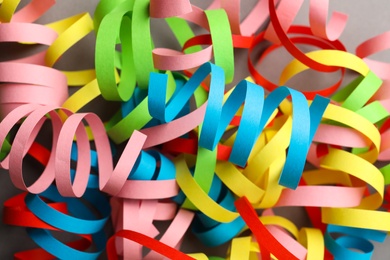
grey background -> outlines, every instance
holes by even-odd
[[[331,1],[330,10],[337,10],[349,14],[349,20],[346,28],[340,39],[346,46],[348,51],[354,53],[356,46],[367,39],[390,29],[389,4],[387,0],[366,1],[362,0],[349,1]],[[92,33],[84,39],[66,53],[63,58],[55,67],[59,69],[85,69],[93,67],[94,45],[95,35]],[[36,247],[34,243],[28,238],[23,228],[8,226],[0,223],[0,259],[12,259],[15,252]],[[98,0],[57,0],[56,5],[40,19],[38,23],[47,23],[59,20],[81,12],[90,12],[92,16]],[[326,75],[313,72],[309,72],[288,82],[289,86],[299,89],[321,88],[336,80],[339,74]],[[261,68],[267,77],[275,82],[284,66],[291,58],[282,51],[279,51],[269,57]],[[178,48],[178,45],[168,31],[168,27],[163,23],[152,20],[153,37],[159,46],[172,47]],[[226,246],[218,248],[205,248],[201,245],[189,234],[184,243],[184,251],[189,252],[205,252],[209,255],[219,255],[223,256],[226,251]],[[19,193],[13,186],[6,171],[0,169],[0,204],[10,197]],[[243,50],[236,50],[236,70],[235,83],[248,76],[246,61],[247,52]],[[287,216],[291,219],[300,227],[308,224],[308,219],[300,209],[285,209],[278,211],[283,215]],[[14,57],[22,54],[26,50],[6,44],[0,44],[0,61],[4,61],[9,57]],[[385,243],[376,245],[373,259],[388,259],[390,239],[387,239]],[[308,24],[308,0],[306,0],[297,17],[294,24]],[[254,0],[244,0],[242,4],[243,14],[247,13],[254,4]],[[376,59],[389,62],[390,54],[386,51],[372,57]],[[26,173],[34,172],[34,165],[26,164]],[[205,7],[209,1],[193,1],[194,4]],[[22,1],[22,6],[28,1]]]

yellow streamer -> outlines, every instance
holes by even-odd
[[[350,69],[359,73],[364,76],[368,75],[369,68],[365,62],[361,59],[355,55],[347,52],[336,50],[320,50],[307,53],[306,54],[309,58],[313,59],[325,65],[331,66],[335,66]],[[309,69],[306,65],[295,59],[286,66],[281,74],[279,81],[279,85],[283,85],[290,79],[297,74]]]
[[[212,219],[223,223],[230,222],[239,217],[239,214],[226,209],[221,206],[216,202],[209,197],[207,193],[203,191],[203,190],[194,179],[189,171],[185,161],[182,156],[178,156],[174,161],[176,168],[176,178],[177,182],[181,189],[189,200],[203,213]]]
[[[20,1],[21,0],[5,0],[1,2],[0,11],[0,22],[6,23],[11,21],[12,17],[14,14],[18,5],[19,5]]]
[[[307,260],[312,260],[323,259],[325,250],[324,240],[322,232],[318,229],[310,228],[302,228],[299,233],[299,237],[298,240],[302,245],[306,247],[308,251],[307,254]]]
[[[72,46],[77,42],[83,38],[93,30],[93,23],[92,19],[88,13],[82,13],[74,16],[48,25],[47,26],[53,29],[59,33],[58,37],[48,49],[45,57],[45,61],[48,66],[53,66],[62,55]]]

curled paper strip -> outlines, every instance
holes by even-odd
[[[282,259],[286,258],[287,259],[299,259],[288,251],[271,235],[268,232],[258,219],[255,211],[245,197],[243,197],[236,202],[236,206],[241,215],[251,229],[255,236],[260,248],[262,258],[270,259],[270,252],[276,257]]]
[[[222,107],[223,88],[224,84],[220,81],[223,76],[223,72],[212,64],[206,64],[201,66],[175,97],[170,100],[167,107],[164,106],[165,100],[160,98],[166,96],[161,87],[157,88],[157,82],[162,81],[152,74],[150,90],[150,113],[155,117],[163,121],[169,121],[174,118],[183,105],[189,99],[191,94],[197,87],[207,74],[211,73],[209,99],[207,105],[204,122],[207,127],[202,128],[199,141],[199,145],[204,147],[210,150],[214,150],[217,143],[223,134],[227,126],[243,102],[246,102],[244,108],[240,123],[237,132],[235,144],[233,145],[229,160],[241,166],[245,165],[251,150],[258,136],[279,104],[287,97],[291,95],[293,107],[293,123],[291,136],[290,151],[296,149],[301,152],[293,152],[287,156],[286,169],[289,169],[289,177],[282,173],[281,176],[281,182],[286,186],[295,188],[299,181],[299,176],[305,161],[305,149],[308,149],[310,140],[314,135],[316,127],[328,102],[324,99],[318,98],[314,100],[310,110],[302,94],[293,90],[286,88],[280,88],[271,93],[263,103],[264,95],[261,88],[253,84],[244,81],[238,84]],[[304,127],[305,123],[310,116],[312,119],[310,127]],[[247,108],[250,104],[256,104],[255,106]],[[255,119],[253,114],[259,115]],[[295,143],[294,139],[301,140]],[[310,128],[311,133],[307,132]],[[291,177],[297,174],[297,177]],[[248,116],[250,120],[246,119]]]
[[[290,26],[288,33],[294,33],[304,35],[301,37],[294,37],[290,39],[292,43],[297,44],[299,43],[311,45],[323,49],[333,49],[345,51],[345,47],[343,46],[341,42],[337,41],[332,42],[324,40],[318,39],[313,39],[309,28],[301,26]],[[279,84],[277,84],[275,84],[269,81],[257,71],[251,57],[251,53],[255,50],[255,48],[260,42],[264,40],[265,33],[259,33],[254,39],[253,43],[249,49],[248,58],[248,68],[256,83],[262,86],[270,91],[274,90],[280,83],[281,85],[286,84],[287,80],[280,80]],[[340,80],[333,85],[327,88],[321,90],[311,91],[304,91],[305,96],[310,99],[314,98],[316,94],[328,96],[334,92],[338,89],[341,83],[344,73],[344,67],[340,66],[341,68],[342,76]],[[257,64],[261,64],[267,55],[278,48],[282,47],[282,45],[276,45],[274,44],[267,48],[261,55],[259,59]],[[286,74],[284,70],[280,79]],[[329,72],[337,70],[337,68],[332,69],[334,70],[329,70]]]
[[[7,201],[4,214],[4,222],[8,224],[26,227],[29,235],[45,252],[41,250],[36,250],[21,252],[14,256],[20,259],[27,259],[30,257],[43,257],[47,259],[52,257],[65,258],[70,255],[76,258],[96,259],[105,248],[106,237],[104,233],[103,228],[109,216],[110,208],[107,199],[101,193],[91,190],[87,192],[85,198],[96,207],[102,215],[102,219],[96,218],[95,213],[78,200],[70,198],[64,198],[59,195],[55,187],[52,186],[44,193],[39,196],[30,194],[23,194]],[[81,235],[81,240],[74,241],[67,245],[56,238],[51,234],[50,230],[59,230],[63,232],[68,232]],[[96,246],[95,252],[86,252],[92,243]],[[50,205],[43,201],[40,196],[54,202]],[[21,209],[21,204],[26,206]],[[25,217],[21,218],[20,214]]]
[[[166,202],[154,200],[117,199],[112,199],[113,211],[112,217],[115,230],[118,231],[126,229],[142,233],[147,235],[152,239],[161,233],[160,232],[153,223],[156,221],[171,221],[168,228],[162,235],[158,242],[162,243],[175,248],[179,248],[181,244],[184,235],[193,219],[193,213],[183,209],[176,211],[176,205],[170,202]],[[130,241],[116,239],[117,241],[116,246],[118,254],[123,256],[125,258],[142,258],[142,244],[138,244]],[[145,257],[145,259],[154,259],[158,258],[158,254],[155,252],[149,252]]]
[[[9,154],[1,163],[3,168],[9,168],[11,179],[16,187],[35,193],[40,193],[46,190],[52,182],[56,179],[57,187],[62,195],[73,196],[83,196],[88,183],[88,177],[90,173],[90,144],[81,120],[85,119],[90,125],[94,138],[98,159],[99,174],[107,174],[99,177],[99,185],[100,189],[106,192],[116,194],[120,192],[136,160],[145,139],[141,133],[135,133],[134,138],[128,142],[128,148],[123,151],[122,158],[126,158],[126,164],[123,160],[118,162],[114,171],[112,159],[107,161],[107,158],[111,158],[111,151],[108,138],[105,133],[105,129],[103,124],[97,116],[93,114],[75,114],[71,115],[70,111],[62,110],[70,116],[65,122],[61,122],[60,116],[54,111],[55,107],[39,107],[31,105],[24,105],[13,110],[1,123],[3,140],[15,123],[24,117],[28,115],[27,119],[23,122],[15,138]],[[35,183],[28,187],[25,184],[22,171],[22,164],[23,158],[31,145],[42,124],[46,119],[45,114],[50,114],[53,133],[52,151],[47,165],[41,176]],[[79,157],[74,181],[71,181],[70,169],[71,151],[74,136],[77,136],[77,144]],[[134,162],[129,164],[129,159]],[[104,162],[101,158],[105,158]]]
[[[269,0],[269,13],[271,21],[272,26],[268,27],[265,33],[265,38],[274,40],[278,38],[276,42],[280,41],[286,49],[291,54],[301,62],[307,66],[316,70],[329,72],[333,70],[333,68],[327,65],[320,62],[314,58],[309,57],[298,49],[291,41],[285,33],[285,27],[288,28],[294,17],[294,16],[299,8],[299,2],[302,3],[303,1],[292,2],[288,1],[282,1],[278,8],[283,15],[278,16],[275,7],[275,0]],[[343,25],[337,24],[337,27],[342,30],[345,25],[345,20]],[[282,22],[278,21],[280,16],[286,21]],[[316,32],[316,26],[314,31],[312,27],[312,31]],[[321,2],[326,3],[326,0]],[[277,38],[274,36],[276,34]],[[343,21],[340,22],[343,23]]]
[[[195,259],[162,243],[141,233],[133,231],[127,230],[123,230],[117,232],[114,236],[110,238],[107,245],[108,249],[108,259],[117,259],[117,253],[115,249],[114,242],[115,236],[122,237],[132,240],[136,242],[144,245],[151,249],[156,251],[166,257],[173,259],[186,259],[191,260],[189,259]]]
[[[345,258],[349,258],[356,257],[360,259],[371,259],[374,247],[369,240],[371,240],[379,242],[383,242],[386,236],[384,232],[373,230],[362,229],[343,227],[331,225],[328,225],[327,230],[325,234],[325,242],[328,248],[332,254],[336,257]],[[330,235],[333,233],[340,233],[344,235],[335,239]],[[354,248],[360,251],[359,253],[353,251],[352,248]]]

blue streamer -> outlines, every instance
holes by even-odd
[[[243,112],[229,159],[229,161],[242,167],[246,165],[250,153],[260,134],[275,110],[286,98],[290,97],[292,104],[292,129],[286,161],[279,180],[279,184],[289,188],[294,189],[298,186],[306,161],[308,150],[322,118],[324,112],[330,100],[319,96],[315,97],[310,107],[304,95],[300,92],[284,86],[277,88],[264,99],[264,91],[262,87],[244,80],[237,85],[223,105],[224,75],[222,68],[210,63],[205,63],[200,67],[180,90],[170,100],[166,101],[166,86],[167,78],[165,74],[152,73],[149,88],[150,92],[149,99],[149,111],[153,117],[164,122],[169,122],[175,118],[205,77],[211,74],[210,91],[203,125],[208,127],[202,127],[200,133],[199,146],[210,150],[214,150],[229,124],[239,109],[243,104]]]
[[[128,179],[133,180],[166,180],[175,179],[176,173],[176,169],[172,161],[160,153],[153,150],[147,151],[142,151],[138,157],[136,162],[128,178]]]
[[[225,84],[224,83],[224,71],[219,67],[210,63],[203,64],[183,86],[179,91],[174,94],[168,102],[166,100],[166,87],[168,78],[166,74],[156,73],[151,73],[148,87],[149,91],[148,107],[151,116],[158,119],[163,122],[169,122],[177,117],[179,113],[188,102],[195,91],[206,77],[211,73],[212,75],[210,85],[210,96],[216,97],[215,99],[209,100],[208,107],[214,111],[212,108],[222,106],[223,92]]]
[[[372,243],[369,240],[380,242],[384,242],[386,237],[386,233],[381,231],[365,229],[348,227],[332,225],[328,225],[327,229],[324,235],[325,244],[327,249],[331,252],[336,259],[351,259],[364,260],[371,259],[373,253],[374,247]],[[331,236],[332,233],[340,234],[343,235],[335,239]]]
[[[39,218],[45,222],[61,230],[77,234],[92,234],[97,232],[103,228],[109,218],[111,211],[107,198],[100,191],[91,189],[87,190],[83,197],[97,209],[100,214],[100,218],[97,218],[95,214],[80,200],[76,198],[66,198],[61,196],[58,192],[55,186],[51,186],[46,191],[39,195],[32,194],[28,194],[25,199],[27,207]],[[68,203],[68,209],[72,216],[59,212],[48,205],[39,197],[42,196],[56,202],[64,202]]]
[[[61,196],[58,192],[55,186],[51,186],[46,191],[39,195],[28,194],[26,197],[26,204],[30,211],[44,222],[60,230],[76,234],[92,234],[95,250],[90,252],[85,252],[77,250],[68,246],[56,238],[47,230],[43,229],[27,228],[27,232],[33,241],[35,241],[41,248],[60,259],[97,259],[104,250],[107,239],[103,229],[111,213],[111,209],[108,200],[100,191],[92,189],[88,189],[82,197],[86,200],[97,210],[101,217],[99,217],[79,199],[75,198],[66,198]],[[46,204],[39,196],[41,196],[55,202],[67,202],[69,212],[74,216],[70,216],[57,211]]]

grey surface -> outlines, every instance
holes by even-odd
[[[349,52],[353,52],[358,44],[367,39],[389,29],[390,20],[389,15],[389,4],[388,0],[374,1],[357,0],[353,1],[331,1],[330,10],[344,11],[349,14],[349,22],[340,40],[346,45]],[[14,252],[35,247],[34,243],[28,238],[23,228],[12,227],[0,223],[0,259],[11,259]],[[61,69],[84,69],[93,67],[94,48],[93,47],[94,37],[93,33],[72,48],[55,67]],[[46,23],[54,21],[82,12],[89,11],[92,16],[97,0],[58,0],[56,4],[38,23]],[[335,80],[338,75],[326,76],[313,73],[308,73],[305,77],[292,80],[288,85],[300,89],[306,89],[322,87]],[[281,53],[274,53],[266,62],[262,69],[267,77],[275,82],[284,65],[289,58]],[[20,192],[13,187],[6,171],[1,170],[0,179],[1,186],[0,191],[0,204],[12,196]],[[162,46],[169,46],[174,40],[161,33],[168,28],[161,23],[152,20],[154,39]],[[184,246],[188,252],[205,251],[210,255],[224,253],[226,248],[212,249],[203,249],[191,236],[186,238]],[[246,51],[236,51],[237,59],[235,82],[247,76],[246,63]],[[307,224],[307,218],[301,211],[294,209],[285,209],[282,213],[289,216],[300,226]],[[388,259],[390,242],[388,238],[385,243],[376,245],[373,259]],[[295,24],[308,24],[308,0],[306,0],[296,20]],[[377,60],[390,61],[389,54],[385,52],[374,56]],[[248,11],[255,1],[244,1],[243,8],[244,12]],[[6,46],[1,45],[0,50],[0,59],[4,60],[6,56],[5,50]],[[26,175],[33,171],[33,166],[26,164]],[[204,5],[203,1],[195,1],[196,4]]]

